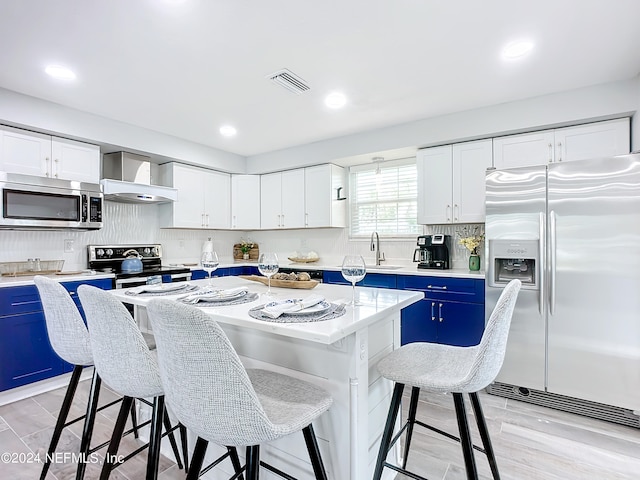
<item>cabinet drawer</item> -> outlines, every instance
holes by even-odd
[[[389,288],[396,288],[397,281],[396,279],[396,275],[392,274],[388,274],[368,273],[363,280],[355,285],[368,287]],[[323,283],[350,285],[350,283],[345,280],[341,272],[331,271],[323,271]]]
[[[42,311],[42,307],[37,289],[34,285],[0,288],[0,317],[5,316]]]
[[[409,290],[417,290],[425,293],[425,298],[444,300],[451,300],[475,303],[484,303],[484,280],[480,279],[463,278],[398,275],[397,282],[397,288]]]

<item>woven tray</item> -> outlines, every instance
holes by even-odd
[[[295,263],[311,263],[319,261],[319,258],[311,259],[306,258],[302,258],[288,257],[288,261],[289,260]]]
[[[291,288],[298,289],[311,289],[318,285],[320,282],[313,280],[306,281],[286,280],[277,280],[271,279],[271,287]],[[266,277],[255,275],[240,275],[240,277],[252,281],[254,281],[268,285],[268,278]]]

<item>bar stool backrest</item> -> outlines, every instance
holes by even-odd
[[[468,376],[470,381],[464,390],[470,392],[480,391],[494,381],[502,366],[506,350],[506,346],[512,317],[521,284],[520,280],[514,278],[504,289],[487,323],[480,343],[475,347],[470,347],[477,350],[476,359]]]
[[[148,306],[148,312],[157,343],[158,359],[167,402],[180,422],[197,435],[220,445],[238,446],[257,445],[279,437],[277,426],[269,420],[253,387],[249,377],[235,350],[223,330],[210,316],[196,308],[165,299],[153,299]]]
[[[43,276],[35,276],[34,281],[39,293],[45,316],[49,340],[54,351],[65,361],[74,365],[93,365],[93,357],[87,328],[75,303],[68,292],[60,283]]]
[[[114,390],[122,395],[137,398],[162,396],[162,388],[156,360],[150,351],[137,324],[123,304],[108,292],[89,285],[82,285],[77,289],[87,320],[95,366],[102,380]]]

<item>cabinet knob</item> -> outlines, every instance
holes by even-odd
[[[443,322],[442,309],[443,305],[441,302],[439,305],[439,322]]]
[[[435,302],[431,302],[431,320],[434,321],[435,321],[436,317],[435,316]]]
[[[548,146],[549,151],[549,155],[548,162],[551,163],[552,163],[553,159],[553,147],[552,143],[549,143]]]

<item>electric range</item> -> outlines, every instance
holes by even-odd
[[[191,280],[191,273],[190,268],[166,266],[162,266],[162,246],[158,244],[138,244],[134,245],[88,245],[88,265],[90,269],[102,272],[115,273],[114,288],[127,288],[148,283],[151,277],[161,276],[164,283]],[[141,258],[143,269],[139,272],[122,272],[122,263],[128,255],[135,254],[132,250],[136,252]]]

